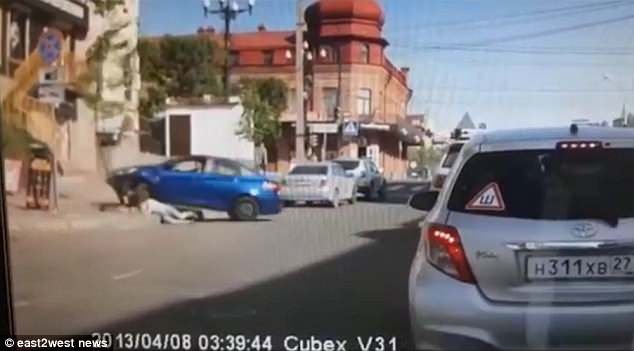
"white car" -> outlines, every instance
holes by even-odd
[[[292,205],[297,202],[303,202],[312,203],[325,202],[330,204],[334,207],[338,207],[343,200],[353,204],[356,200],[357,188],[354,177],[346,174],[344,170],[339,164],[332,162],[314,163],[302,163],[295,165],[284,179],[282,183],[282,188],[279,195],[286,205]]]
[[[373,201],[375,200],[384,201],[386,198],[387,183],[382,173],[373,161],[365,158],[359,159],[340,158],[333,161],[343,167],[344,171],[355,179],[358,192],[362,193],[366,198]]]
[[[498,131],[475,137],[462,148],[441,192],[435,191],[415,194],[410,200],[410,206],[428,213],[421,227],[421,239],[411,268],[409,282],[409,308],[416,349],[482,350],[539,349],[632,349],[634,314],[634,129],[574,126],[569,128],[558,128]]]

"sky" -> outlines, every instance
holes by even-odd
[[[390,43],[387,52],[394,65],[411,67],[409,83],[415,94],[409,107],[410,114],[425,113],[436,131],[446,131],[454,128],[466,111],[477,124],[486,123],[489,129],[568,125],[572,120],[611,121],[620,116],[623,106],[634,113],[634,0],[468,0],[381,0],[386,16],[384,36]],[[219,18],[204,18],[200,0],[141,0],[141,35],[187,34],[204,25],[223,27]],[[253,31],[261,22],[271,30],[290,30],[295,24],[296,0],[258,0],[252,16],[242,15],[233,24],[234,31]]]

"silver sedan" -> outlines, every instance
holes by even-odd
[[[634,315],[634,130],[573,126],[569,128],[491,132],[471,140],[457,156],[454,171],[450,172],[442,192],[418,193],[409,201],[413,208],[429,212],[422,224],[422,236],[411,270],[409,285],[409,301],[414,340],[419,349],[572,349],[631,349]]]
[[[342,201],[355,202],[357,190],[354,177],[347,175],[341,166],[333,162],[322,162],[320,163],[304,163],[295,165],[284,179],[282,183],[282,189],[280,193],[280,197],[287,205],[291,205],[297,202],[307,202],[311,203],[322,202],[330,203],[333,207],[338,207]]]

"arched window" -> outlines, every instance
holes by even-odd
[[[369,63],[370,61],[370,45],[365,43],[364,42],[361,46],[360,59],[362,63]]]

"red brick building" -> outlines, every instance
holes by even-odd
[[[307,43],[305,71],[307,89],[306,100],[306,116],[308,132],[315,135],[312,139],[311,152],[319,158],[331,159],[340,156],[373,158],[388,176],[397,178],[406,175],[406,149],[408,145],[420,144],[422,135],[406,121],[407,109],[413,92],[408,86],[408,69],[396,67],[384,53],[388,43],[382,33],[385,17],[380,5],[374,0],[319,0],[306,9],[307,31],[305,37]],[[258,78],[274,77],[285,81],[290,89],[288,110],[282,115],[283,137],[270,147],[269,158],[270,171],[286,172],[294,156],[296,110],[295,103],[295,31],[269,31],[261,25],[256,32],[234,33],[231,38],[231,78],[234,83],[243,77]],[[344,139],[341,135],[341,124],[343,119],[360,121],[360,134],[358,138]],[[335,119],[335,108],[338,101],[343,118]]]

